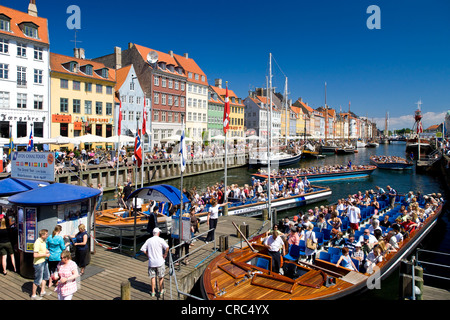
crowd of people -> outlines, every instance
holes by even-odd
[[[372,166],[364,165],[353,165],[349,162],[346,166],[337,164],[335,165],[327,165],[318,167],[298,168],[281,169],[277,170],[272,170],[271,175],[277,177],[281,177],[285,176],[288,177],[308,175],[312,174],[329,173],[336,173],[343,172],[351,170],[361,170],[370,168]],[[267,175],[267,171],[263,169],[258,169],[259,174]]]
[[[375,155],[371,157],[375,162],[390,163],[407,163],[407,160],[404,158],[396,156],[395,156],[376,155]]]
[[[428,217],[434,214],[435,210],[443,201],[441,194],[422,195],[419,191],[414,194],[411,190],[403,199],[394,222],[390,221],[388,214],[381,214],[379,201],[383,201],[396,196],[395,190],[388,185],[386,193],[382,187],[376,187],[377,191],[369,190],[357,193],[341,199],[334,205],[316,207],[305,212],[301,212],[291,218],[286,217],[266,233],[266,243],[270,251],[277,251],[276,255],[281,254],[281,251],[288,252],[290,245],[299,245],[300,240],[308,241],[308,239],[317,244],[318,240],[314,231],[320,232],[324,229],[330,230],[330,239],[326,246],[340,249],[341,255],[336,264],[358,271],[371,273],[375,265],[382,260],[385,254],[398,250],[403,240],[407,237],[416,229],[421,228]],[[361,210],[370,207],[373,213],[368,223],[362,226]],[[305,261],[314,262],[318,251],[307,247],[305,253]],[[343,220],[348,217],[350,224],[347,230],[343,230]],[[361,268],[357,268],[351,259],[358,260]],[[275,241],[277,236],[281,236],[284,244],[280,245],[280,240]],[[280,272],[281,270],[275,262],[275,271]],[[393,202],[389,201],[390,206],[388,210],[394,208]],[[279,245],[274,250],[275,242]],[[344,236],[347,231],[348,235]]]

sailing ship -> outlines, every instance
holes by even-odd
[[[414,115],[414,119],[415,121],[412,128],[412,132],[409,137],[406,141],[406,153],[412,153],[420,160],[420,156],[425,156],[432,151],[432,147],[429,140],[420,138],[420,134],[423,133],[422,116],[421,106],[422,102],[419,100],[417,103],[418,107]]]
[[[332,300],[358,294],[368,289],[369,281],[382,281],[394,271],[402,259],[410,255],[426,235],[433,229],[442,211],[442,202],[423,222],[422,226],[411,231],[407,235],[400,243],[397,250],[385,250],[380,255],[384,258],[373,267],[365,268],[354,261],[357,270],[349,269],[337,264],[338,260],[342,253],[339,249],[326,251],[322,248],[317,254],[318,258],[312,263],[304,261],[301,257],[305,255],[306,247],[305,241],[301,240],[298,246],[290,245],[288,254],[282,257],[281,268],[283,274],[272,271],[272,258],[268,253],[268,249],[264,244],[265,233],[248,240],[242,235],[247,245],[242,248],[231,248],[222,253],[212,260],[205,270],[200,280],[202,294],[205,299],[214,300],[306,300]],[[384,208],[378,214],[382,215],[387,214],[394,219],[399,213],[396,209],[388,210],[388,200],[379,200]]]

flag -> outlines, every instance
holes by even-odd
[[[184,129],[180,139],[180,152],[179,150],[180,158],[180,164],[181,172],[183,172],[185,171],[186,163],[186,149],[185,138],[185,134]]]
[[[34,144],[33,141],[33,135],[32,130],[31,128],[30,136],[27,148],[27,152],[33,151]]]
[[[121,110],[122,106],[120,98],[119,100],[119,106],[118,123],[118,136],[122,135],[121,134],[121,128],[122,116],[122,112]]]
[[[142,133],[143,135],[146,134],[146,121],[147,117],[146,100],[144,95],[144,103],[143,114],[142,129]]]
[[[142,151],[140,138],[139,134],[139,130],[137,130],[136,135],[135,141],[134,156],[135,154],[136,162],[138,167],[141,167],[142,161]]]
[[[10,160],[12,152],[14,148],[14,145],[12,135],[12,131],[10,131],[10,137],[9,146],[8,157]]]
[[[423,127],[421,121],[419,121],[417,127],[417,133],[423,133]]]
[[[230,106],[228,94],[228,87],[226,84],[226,89],[225,102],[224,109],[223,124],[223,128],[224,134],[226,134],[228,129],[229,129],[230,115]]]

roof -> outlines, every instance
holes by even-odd
[[[102,192],[98,189],[62,183],[55,183],[45,187],[24,192],[11,196],[7,199],[12,203],[25,205],[46,206],[64,204],[79,202],[97,196]]]
[[[170,185],[162,184],[161,185],[151,186],[138,189],[131,193],[126,200],[131,199],[136,197],[148,200],[153,200],[157,202],[166,202],[171,203],[174,205],[180,205],[180,197],[181,193],[180,190]],[[189,200],[183,193],[183,203],[189,202]]]
[[[187,81],[208,86],[207,76],[194,60],[191,58],[187,58],[183,56],[177,54],[173,54],[174,58],[185,71],[186,73],[190,72],[194,74],[192,78],[188,77]],[[199,74],[199,78],[197,81],[195,78],[195,74]],[[205,81],[202,81],[202,76],[204,76]]]
[[[151,51],[155,51],[158,55],[158,62],[165,62],[167,66],[168,65],[174,65],[175,67],[179,67],[183,68],[182,66],[178,64],[174,57],[173,57],[169,54],[159,51],[142,46],[141,45],[133,44],[145,62],[146,60],[147,62],[147,56]],[[165,70],[159,69],[161,71],[167,73],[186,77],[186,75],[184,72],[180,75],[177,71],[172,72],[168,69],[166,68]]]
[[[115,82],[116,73],[114,69],[108,68],[102,63],[87,59],[83,59],[54,53],[50,52],[50,68],[52,72],[56,72],[78,76],[98,80],[108,81]],[[73,73],[63,65],[71,62],[76,62],[79,66]],[[79,68],[87,65],[92,65],[93,69],[92,75],[89,75],[80,70],[82,68]],[[104,68],[108,69],[108,78],[104,78],[95,72],[95,70],[105,69]]]
[[[116,90],[119,90],[122,86],[126,79],[129,73],[132,66],[131,63],[130,65],[123,67],[117,70],[116,71]]]
[[[8,178],[0,180],[0,196],[10,196],[19,193],[35,189],[44,186],[48,186],[49,184],[48,182],[44,182],[24,179]]]
[[[6,31],[0,30],[0,34],[5,34],[16,37],[33,41],[35,41],[49,45],[48,26],[47,19],[40,17],[31,16],[27,13],[23,12],[13,9],[5,7],[0,5],[0,13],[10,18],[10,31]],[[30,22],[34,24],[38,27],[38,39],[35,39],[24,34],[20,27],[21,23],[25,23],[26,22]]]
[[[237,99],[238,99],[237,95],[232,90],[228,89],[228,96],[229,98],[234,98],[236,99],[234,103],[233,103],[231,99],[230,100],[230,105],[239,106],[245,107],[243,106],[245,106],[242,101],[240,104]],[[224,98],[226,94],[226,88],[220,88],[216,86],[210,86],[214,92],[223,99],[225,99]]]

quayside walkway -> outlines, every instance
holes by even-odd
[[[91,255],[91,262],[86,268],[85,273],[81,278],[80,288],[75,294],[72,300],[121,300],[121,284],[130,281],[131,300],[156,300],[160,299],[169,300],[185,299],[183,295],[178,296],[174,280],[170,281],[168,269],[166,265],[165,290],[164,297],[151,297],[150,279],[147,273],[148,259],[143,255],[138,255],[136,259],[129,254],[109,250],[101,246],[96,246],[96,252]],[[175,272],[180,290],[189,293],[195,283],[211,260],[221,253],[217,250],[213,250],[214,243],[210,243],[201,248],[205,243],[199,239],[191,249],[192,253],[196,248],[200,248],[191,255],[189,265],[181,264],[180,270]],[[237,237],[237,233],[231,221],[235,222],[239,226],[246,222],[249,226],[249,234],[266,231],[269,226],[267,222],[262,230],[263,219],[234,216],[227,216],[219,219],[216,235],[216,246],[219,247],[219,239],[221,235],[228,235],[229,246],[233,246],[242,240]],[[9,270],[7,276],[0,276],[0,300],[30,300],[33,279],[27,279]],[[58,300],[55,292],[48,296],[42,300]],[[206,224],[201,224],[200,233],[208,231]]]

